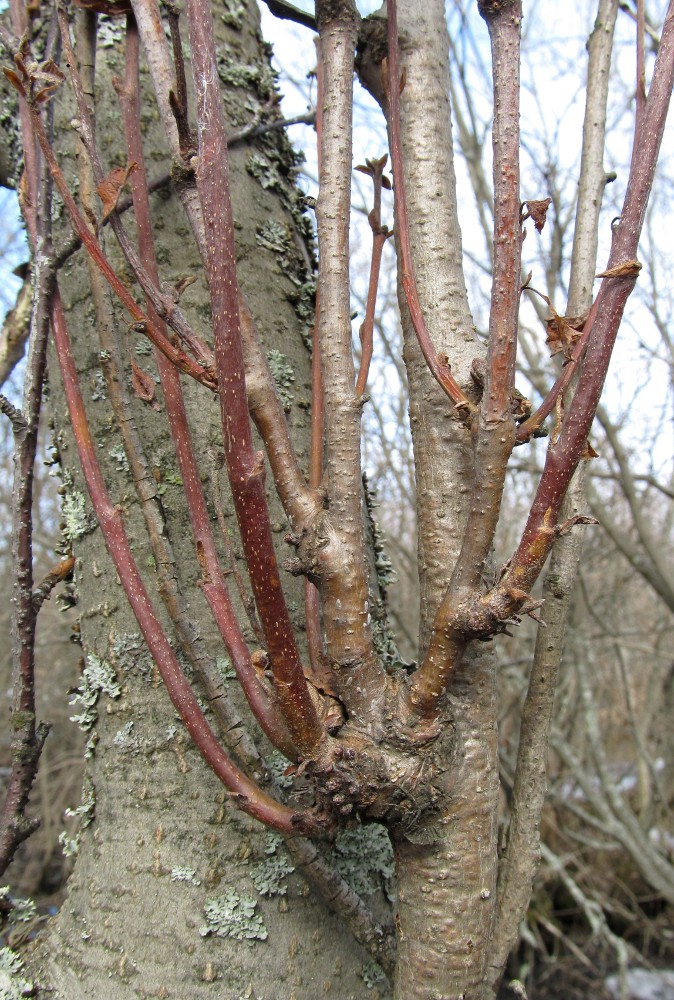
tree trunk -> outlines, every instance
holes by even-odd
[[[83,998],[283,996],[311,1000],[322,994],[343,998],[363,995],[362,972],[372,960],[343,925],[312,892],[299,869],[281,877],[292,865],[279,839],[233,806],[193,745],[168,698],[132,616],[85,495],[54,356],[51,360],[51,405],[67,488],[67,531],[74,542],[83,652],[94,691],[99,660],[113,669],[106,685],[114,696],[101,692],[84,725],[92,725],[80,828],[71,838],[77,857],[66,900],[31,958],[35,980],[64,1000]],[[120,309],[111,305],[106,290],[92,303],[91,283],[96,281],[81,250],[61,272],[60,283],[91,426],[112,498],[122,509],[126,531],[156,607],[161,608],[157,587],[173,592],[200,655],[226,675],[226,658],[197,581],[199,572],[161,392],[157,387],[157,410],[134,396],[127,366],[122,387],[148,470],[144,504],[169,546],[166,566],[158,567],[149,544],[146,524],[117,435],[96,331],[104,322],[120,350],[126,338],[137,365],[156,381],[154,361]],[[278,351],[279,380],[285,380],[290,423],[301,465],[308,466],[310,361],[305,339],[312,317],[311,250],[293,179],[296,157],[280,129],[253,145],[244,142],[232,148],[230,163],[240,279],[267,350]],[[272,94],[272,78],[267,54],[260,42],[258,7],[223,4],[217,27],[223,95],[232,132],[244,127]],[[164,187],[152,196],[158,259],[165,281],[195,276],[180,305],[205,338],[210,327],[208,290],[179,200]],[[119,163],[123,144],[118,105],[110,84],[112,75],[123,76],[123,20],[100,19],[96,74],[96,108],[99,142],[108,166]],[[217,398],[185,378],[181,380],[206,496],[212,471],[209,449],[219,450],[220,428]],[[214,707],[224,692],[230,703],[228,742],[263,776],[272,747],[256,732],[260,757],[239,720],[245,711],[233,681],[221,678],[207,698]],[[64,87],[56,103],[56,134],[63,162],[71,164],[70,184],[83,195],[83,173],[75,177],[76,139],[69,124],[74,112]],[[146,157],[150,179],[168,171],[170,161],[150,98],[142,108]],[[297,579],[285,578],[294,622],[302,629],[302,589]],[[289,554],[282,542],[288,523],[277,503],[272,516],[281,559]],[[103,244],[122,275],[128,274],[108,229]],[[252,879],[256,864],[278,872],[267,876],[263,896]],[[92,15],[78,10],[74,31],[87,33]],[[233,567],[221,546],[222,565],[246,573],[239,550]],[[235,531],[229,497],[225,496],[224,520]],[[252,625],[245,635],[255,649]]]
[[[481,646],[469,653],[453,676],[448,692],[447,731],[440,750],[444,803],[424,845],[401,840],[395,844],[399,902],[397,921],[399,932],[395,995],[398,1000],[481,996],[491,937],[495,903],[498,764],[495,687],[495,657],[489,648]],[[474,391],[469,367],[483,351],[476,341],[464,282],[452,147],[447,27],[443,0],[418,5],[414,0],[399,0],[398,15],[401,70],[405,82],[401,94],[401,131],[413,261],[422,310],[437,352],[452,359],[452,373],[468,396]],[[409,386],[419,520],[420,658],[424,655],[433,619],[456,562],[466,522],[474,477],[470,435],[432,376],[419,347],[400,281],[399,294]],[[361,74],[386,109],[386,101],[377,90],[378,74],[361,57]],[[376,45],[370,44],[369,57],[377,63]]]

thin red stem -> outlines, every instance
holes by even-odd
[[[266,824],[289,834],[321,831],[322,825],[316,817],[295,813],[266,794],[234,765],[222,748],[204,716],[197,699],[183,673],[157,618],[139,572],[124,530],[120,511],[110,500],[96,455],[95,446],[90,432],[73,357],[62,302],[57,288],[52,301],[52,327],[71,424],[89,494],[110,555],[150,652],[159,670],[173,704],[203,757],[232,795],[238,807]]]
[[[287,755],[295,757],[294,748],[288,744],[287,732],[258,678],[229,597],[228,590],[220,567],[188,424],[180,379],[177,369],[157,350],[156,359],[164,396],[171,435],[175,446],[191,524],[202,574],[201,585],[250,707],[268,738]],[[158,286],[159,278],[152,231],[141,134],[138,74],[139,38],[134,15],[130,14],[127,19],[125,82],[118,90],[129,157],[137,162],[139,168],[130,176],[141,262],[154,284]],[[164,325],[148,299],[147,307],[150,320],[162,330]]]
[[[219,86],[210,5],[202,0],[189,0],[187,8],[197,103],[199,151],[196,175],[206,234],[205,270],[210,290],[225,456],[232,495],[254,595],[267,642],[273,679],[282,712],[294,743],[303,757],[319,753],[327,738],[309,693],[282,588],[274,548],[264,486],[264,457],[254,451],[247,404],[240,328],[238,288],[229,183],[226,131]]]
[[[43,127],[38,109],[31,105],[31,119],[41,148],[49,167],[52,176],[77,233],[81,241],[112,289],[134,320],[151,341],[174,365],[211,390],[217,390],[217,382],[212,371],[201,366],[181,350],[173,345],[149,319],[128,291],[105,256],[97,239],[93,234],[71,195],[67,182],[59,166]]]

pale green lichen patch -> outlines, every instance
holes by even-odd
[[[223,654],[216,657],[216,667],[220,676],[223,681],[235,680],[237,675],[229,657]]]
[[[184,882],[196,887],[201,886],[201,880],[196,877],[196,869],[192,868],[176,866],[171,871],[170,879],[174,882]]]
[[[225,0],[224,7],[221,17],[224,24],[237,30],[241,29],[245,12],[245,6],[237,0]]]
[[[104,401],[107,397],[106,391],[107,389],[105,379],[102,370],[97,370],[94,375],[94,380],[91,395],[91,400],[95,402]]]
[[[90,731],[94,726],[98,716],[96,704],[102,692],[115,699],[121,696],[121,689],[113,668],[108,661],[100,658],[96,654],[90,653],[86,658],[85,664],[79,688],[71,698],[69,704],[73,706],[82,706],[82,711],[78,714],[71,717],[71,721],[76,722],[83,731]]]
[[[134,723],[131,719],[117,732],[113,738],[113,745],[122,753],[129,755],[134,756],[141,752],[144,746],[144,741],[134,733]]]
[[[258,904],[252,898],[240,896],[235,890],[230,888],[224,895],[208,900],[204,907],[207,923],[200,930],[200,934],[205,937],[212,935],[239,940],[266,940],[268,933],[261,916],[255,912]]]
[[[64,498],[61,511],[62,521],[62,531],[68,541],[72,542],[82,537],[90,531],[92,526],[87,510],[85,495],[79,492],[74,491],[67,494]]]
[[[288,361],[287,357],[280,351],[274,349],[267,352],[267,357],[273,379],[275,383],[282,403],[286,412],[290,411],[294,398],[294,394],[289,391],[295,380],[294,372]]]
[[[109,457],[115,462],[115,466],[118,471],[129,472],[129,462],[124,448],[122,444],[118,443],[108,451]]]
[[[95,814],[95,789],[92,781],[89,777],[85,776],[83,787],[81,805],[73,809],[67,808],[64,814],[66,818],[78,819],[77,831],[72,835],[67,831],[63,831],[59,837],[59,842],[66,857],[76,857],[79,851],[82,833],[93,821]]]
[[[269,756],[265,758],[265,763],[272,776],[274,782],[280,789],[289,789],[293,787],[293,780],[292,776],[285,773],[290,764],[287,758],[276,749]]]
[[[386,829],[381,824],[369,824],[353,830],[344,831],[337,837],[333,850],[333,860],[336,868],[348,884],[360,895],[371,895],[380,889],[384,890],[390,899],[392,894],[392,882],[394,874],[394,858],[392,846]]]
[[[8,947],[2,947],[0,951],[0,1000],[21,1000],[34,994],[35,987],[34,983],[22,975],[23,963],[19,955]]]
[[[151,679],[153,660],[140,633],[118,633],[113,636],[110,648],[110,654],[113,661],[121,671],[128,673],[132,672],[146,680]]]
[[[7,914],[7,925],[10,929],[21,923],[29,922],[35,918],[37,914],[36,906],[33,900],[29,898],[19,898],[10,896],[10,886],[0,887],[0,900],[2,912]]]
[[[258,892],[264,896],[284,896],[288,891],[284,879],[295,870],[283,848],[283,840],[279,834],[267,834],[265,849],[266,859],[253,866],[250,871],[250,877]]]
[[[373,960],[367,963],[362,969],[360,974],[368,990],[372,990],[386,981],[386,977],[380,966]]]
[[[261,225],[257,227],[256,234],[256,243],[260,246],[266,249],[279,254],[286,254],[290,243],[290,239],[287,227],[270,218]]]

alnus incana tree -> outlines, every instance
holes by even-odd
[[[636,107],[632,160],[607,262],[596,263],[608,78],[617,2],[601,1],[592,39],[577,224],[566,315],[551,314],[549,341],[564,363],[536,409],[516,388],[519,304],[528,285],[525,234],[544,228],[550,198],[520,179],[520,0],[477,3],[493,53],[493,252],[488,337],[477,339],[465,289],[451,134],[447,29],[442,1],[391,0],[364,21],[352,0],[317,0],[314,16],[274,0],[272,13],[299,21],[316,50],[319,187],[314,221],[295,186],[296,160],[286,137],[254,3],[219,0],[58,0],[37,5],[14,0],[1,28],[5,76],[15,96],[23,153],[14,165],[32,259],[33,305],[23,406],[1,401],[16,437],[13,767],[0,830],[0,858],[5,866],[34,826],[27,803],[48,728],[35,719],[34,636],[38,607],[58,581],[75,574],[85,665],[79,697],[88,707],[87,789],[69,897],[32,955],[33,987],[68,997],[355,996],[367,984],[400,1000],[495,997],[526,909],[537,864],[547,739],[568,601],[586,517],[576,473],[592,453],[588,438],[626,303],[639,275],[638,247],[674,79],[674,3],[668,6],[648,87],[645,78],[643,4],[637,4]],[[363,480],[361,441],[382,249],[390,239],[395,245],[416,477],[421,604],[418,660],[411,667],[395,656],[381,613]],[[507,834],[497,843],[499,788],[494,638],[517,625],[530,615],[542,629],[526,696]],[[45,386],[64,478],[68,552],[37,588],[31,562],[31,483]],[[509,460],[548,429],[545,459],[519,543],[501,567],[490,564]],[[349,277],[350,191],[355,163],[372,180],[372,266],[357,367],[354,360]],[[392,843],[391,898],[373,911],[349,882],[331,843],[346,832],[365,843],[372,823],[379,865],[390,865],[383,825]],[[389,152],[352,150],[353,73],[376,98],[388,128]],[[302,877],[288,897],[266,867],[257,879],[274,902],[249,898],[253,860]],[[382,189],[393,189],[393,227],[382,221]],[[552,553],[542,598],[533,591]]]

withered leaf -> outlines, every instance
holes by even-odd
[[[102,202],[103,208],[103,212],[101,221],[105,221],[114,210],[121,190],[125,184],[130,174],[138,166],[134,160],[125,167],[119,166],[112,169],[107,176],[97,187],[97,192]]]
[[[578,317],[559,316],[551,305],[549,305],[552,315],[547,321],[547,332],[546,343],[550,348],[551,355],[563,352],[566,359],[571,359],[574,346],[580,338],[588,313]]]
[[[596,278],[626,277],[637,276],[642,268],[642,264],[636,260],[624,262],[623,263],[597,274]]]
[[[155,399],[155,386],[154,381],[150,375],[139,367],[132,358],[132,388],[136,397],[147,403],[151,404],[155,408],[159,407]]]
[[[26,96],[25,89],[22,82],[17,73],[13,70],[7,67],[3,67],[3,72],[7,79],[23,98]]]
[[[545,225],[546,219],[547,211],[551,203],[551,197],[541,200],[530,200],[525,202],[529,216],[533,220],[536,230],[540,233]]]
[[[598,452],[593,448],[588,438],[585,444],[584,449],[580,457],[583,460],[587,460],[599,457],[598,456]]]

